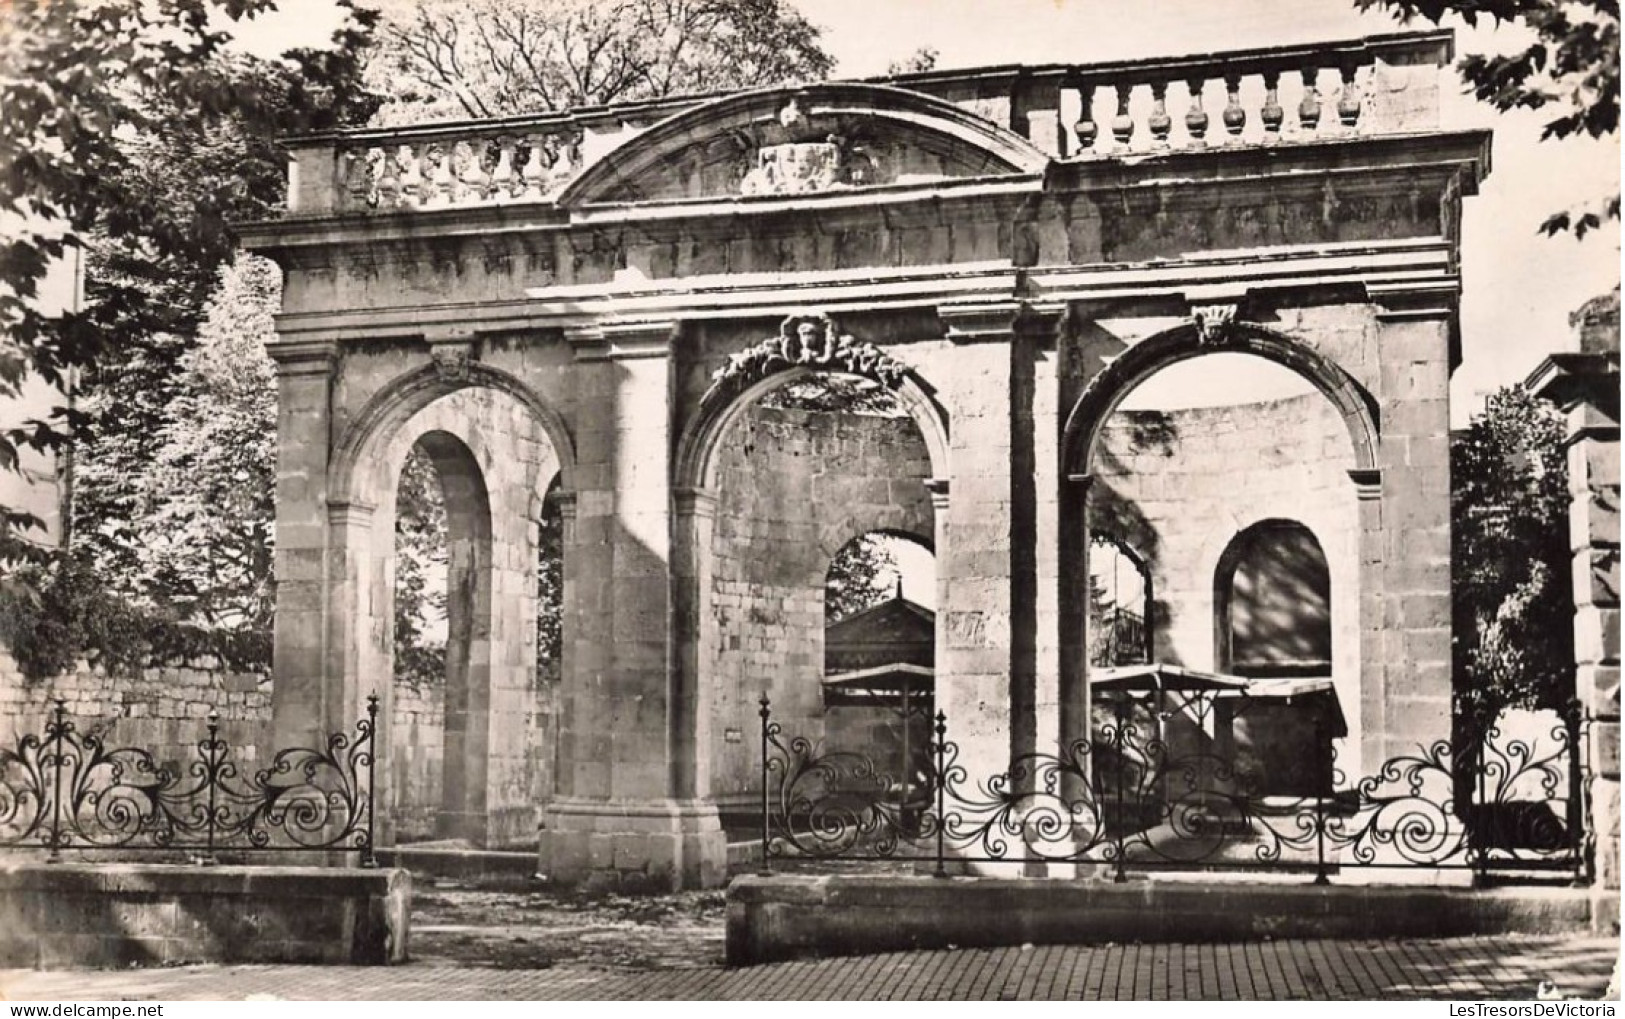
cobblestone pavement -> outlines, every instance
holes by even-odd
[[[698,966],[658,969],[605,968],[573,963],[538,969],[502,969],[429,961],[390,968],[263,966],[208,966],[116,972],[0,972],[0,991],[13,1000],[467,999],[488,1000],[575,999],[1072,999],[1099,1000],[1175,999],[1531,999],[1544,980],[1565,997],[1594,999],[1619,992],[1608,988],[1620,956],[1618,939],[1508,936],[1379,942],[1304,940],[1228,944],[1061,946],[916,952],[784,963],[744,969]]]

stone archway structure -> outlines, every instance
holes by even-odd
[[[534,639],[520,632],[534,576],[534,519],[555,468],[570,500],[556,766],[541,790],[515,780],[494,705],[484,778],[486,840],[504,840],[541,812],[541,869],[557,879],[668,887],[721,882],[726,848],[709,771],[717,743],[743,748],[755,711],[709,710],[701,694],[723,663],[705,650],[719,621],[708,597],[720,457],[765,390],[813,370],[852,372],[889,386],[920,433],[910,498],[938,552],[937,697],[965,765],[993,774],[1014,754],[1065,745],[1080,725],[1079,571],[1088,543],[1085,487],[1102,422],[1129,387],[1159,366],[1215,348],[1259,352],[1308,376],[1336,414],[1339,491],[1358,501],[1358,664],[1367,759],[1449,732],[1448,379],[1459,357],[1455,310],[1460,206],[1487,171],[1488,135],[1432,127],[1447,39],[1428,33],[1161,64],[950,71],[579,110],[492,123],[369,130],[296,141],[289,216],[242,229],[247,245],[276,259],[287,276],[279,336],[276,724],[278,741],[298,744],[349,724],[387,656],[382,542],[396,458],[424,434],[488,501],[491,697],[534,661]],[[1280,100],[1241,119],[1208,114],[1254,93]],[[1148,322],[1184,323],[1147,338]]]

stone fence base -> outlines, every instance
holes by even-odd
[[[1063,880],[849,876],[741,876],[727,891],[726,957],[729,965],[747,965],[796,958],[957,947],[1124,942],[1188,942],[1258,940],[1267,937],[1368,938],[1454,936],[1500,933],[1562,933],[1593,930],[1591,895],[1587,889],[1551,888],[1468,890],[1435,887],[1323,886],[1278,883],[1137,881],[1124,884]],[[1617,912],[1597,925],[1617,931]]]
[[[380,965],[406,961],[412,885],[406,870],[299,867],[182,866],[147,864],[46,864],[29,862],[0,869],[0,968],[97,968],[206,962],[241,963],[302,963]]]

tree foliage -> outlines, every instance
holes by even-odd
[[[339,126],[369,111],[353,55],[364,41],[370,16],[357,13],[332,52],[295,51],[282,62],[259,61],[227,51],[229,24],[269,9],[270,0],[88,0],[75,4],[20,0],[8,6],[0,41],[0,218],[5,228],[0,268],[0,396],[14,396],[30,373],[66,389],[77,371],[87,373],[86,383],[139,366],[136,352],[150,348],[171,369],[186,345],[174,339],[194,331],[217,270],[235,251],[231,220],[265,215],[281,201],[286,158],[275,139],[286,133]],[[50,265],[72,247],[88,252],[84,306],[58,315],[37,305],[38,288]],[[83,415],[65,408],[0,434],[0,468],[13,468],[18,445],[58,449],[84,424]]]
[[[1458,717],[1476,733],[1482,733],[1506,708],[1546,708],[1568,712],[1572,698],[1573,639],[1567,516],[1569,503],[1562,423],[1552,409],[1517,386],[1492,394],[1484,410],[1452,444],[1452,524],[1454,657]]]
[[[836,622],[883,603],[895,593],[896,558],[888,546],[889,537],[872,533],[863,535],[847,543],[833,558],[826,574],[825,613],[827,622]]]
[[[383,23],[372,71],[375,80],[393,94],[395,104],[386,114],[392,120],[453,116],[481,118],[525,114],[688,93],[742,88],[827,77],[835,62],[819,45],[819,31],[783,0],[494,0],[476,5],[445,0],[416,0],[410,10]]]
[[[1528,30],[1533,39],[1512,52],[1503,54],[1468,54],[1457,67],[1477,98],[1502,111],[1517,109],[1545,110],[1551,115],[1542,128],[1542,139],[1562,139],[1577,136],[1600,138],[1617,134],[1619,121],[1619,5],[1617,0],[1355,0],[1359,9],[1383,8],[1406,20],[1419,17],[1438,23],[1448,15],[1456,15],[1472,26],[1483,20],[1519,25]],[[1579,238],[1600,225],[1604,218],[1619,218],[1618,191],[1595,208],[1568,209],[1549,216],[1540,229],[1548,235],[1572,229]]]

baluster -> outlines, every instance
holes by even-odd
[[[1150,86],[1153,99],[1153,107],[1148,123],[1152,138],[1152,144],[1155,149],[1167,149],[1169,145],[1168,139],[1173,121],[1167,112],[1166,103],[1167,82],[1155,82]]]
[[[425,188],[424,147],[420,144],[409,144],[397,147],[406,154],[403,164],[403,173],[400,186],[399,205],[405,208],[415,208],[424,201]]]
[[[543,197],[546,172],[546,159],[541,138],[533,136],[525,140],[527,151],[525,161],[520,173],[520,188],[519,197],[524,200],[538,200]]]
[[[516,178],[514,161],[516,141],[513,137],[505,137],[497,140],[497,158],[491,174],[491,190],[494,197],[501,201],[505,201],[514,197],[520,184]]]
[[[1238,141],[1247,121],[1246,112],[1239,100],[1240,84],[1240,75],[1229,74],[1224,77],[1227,96],[1226,106],[1222,114],[1222,121],[1227,132],[1233,140]]]
[[[403,192],[403,172],[399,158],[400,150],[399,145],[386,145],[383,149],[376,186],[379,206],[388,210],[396,207]]]
[[[1084,152],[1092,152],[1098,139],[1099,128],[1093,117],[1093,103],[1095,88],[1094,84],[1085,84],[1077,86],[1080,100],[1080,111],[1079,118],[1074,127],[1080,149]]]
[[[342,193],[343,207],[350,209],[363,209],[369,204],[372,190],[372,150],[345,149],[340,151],[339,157],[342,174]]]
[[[489,141],[485,139],[476,139],[465,143],[467,161],[459,180],[457,199],[460,203],[466,200],[469,204],[476,204],[484,201],[488,195],[490,179],[485,166],[486,156],[489,149]]]
[[[1307,68],[1302,71],[1303,93],[1298,109],[1299,121],[1306,134],[1314,135],[1321,116],[1321,104],[1317,88],[1318,68]]]
[[[1351,130],[1356,128],[1362,109],[1362,104],[1355,85],[1355,80],[1358,69],[1355,65],[1350,64],[1342,67],[1340,73],[1342,85],[1337,106],[1337,112],[1342,126]]]
[[[1133,84],[1118,84],[1116,88],[1118,103],[1118,108],[1111,125],[1114,138],[1119,148],[1129,148],[1134,131],[1134,122],[1130,112],[1130,101]]]
[[[1285,114],[1279,102],[1279,71],[1264,72],[1263,78],[1266,92],[1264,102],[1260,112],[1260,118],[1265,134],[1264,142],[1269,143],[1278,141]]]
[[[1200,148],[1206,146],[1205,137],[1209,124],[1209,118],[1203,107],[1203,92],[1205,81],[1200,77],[1194,77],[1186,81],[1190,102],[1185,118],[1185,124],[1193,147]]]
[[[443,207],[452,203],[455,185],[455,178],[453,170],[453,146],[442,143],[433,143],[426,148],[424,159],[425,195],[424,207]]]

